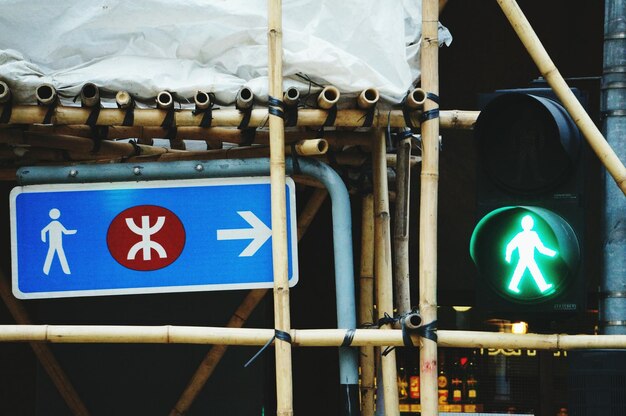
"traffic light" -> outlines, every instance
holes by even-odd
[[[478,270],[477,307],[485,311],[509,313],[511,320],[543,314],[569,315],[584,309],[585,284],[583,272],[583,191],[584,175],[582,159],[583,143],[581,134],[570,117],[548,88],[531,88],[522,90],[504,90],[481,96],[483,106],[475,128],[478,166],[477,181],[477,222],[470,241],[470,254]],[[579,100],[584,101],[579,91],[573,90]]]

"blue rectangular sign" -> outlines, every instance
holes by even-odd
[[[14,188],[10,196],[13,294],[20,299],[45,298],[260,288],[273,287],[270,186],[268,178],[228,178],[167,181],[48,185],[35,185]],[[295,187],[293,180],[286,178],[289,285],[296,285],[298,277]]]

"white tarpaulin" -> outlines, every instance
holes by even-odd
[[[44,83],[51,83],[65,97],[76,96],[87,81],[111,91],[125,90],[144,99],[156,96],[159,91],[168,90],[189,98],[198,90],[215,93],[219,102],[232,103],[240,87],[245,84],[261,99],[267,96],[267,0],[91,0],[0,0],[0,78],[9,84],[19,103],[34,102],[34,89]],[[419,75],[419,41],[421,30],[421,0],[390,1],[370,0],[283,0],[283,35],[285,87],[296,86],[305,93],[311,86],[295,74],[305,74],[317,83],[337,86],[342,92],[355,93],[370,87],[378,88],[382,96],[393,103],[399,102]],[[452,36],[440,25],[440,42],[449,44]]]

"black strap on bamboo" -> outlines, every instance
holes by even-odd
[[[99,105],[94,107],[93,107],[85,123],[86,124],[90,126],[95,126],[97,123],[100,112],[101,109]]]
[[[268,114],[276,116],[285,119],[285,117],[284,110],[285,106],[284,102],[270,95],[268,98]]]
[[[351,345],[354,338],[355,333],[356,329],[347,329],[342,343],[341,346],[344,347],[348,347]]]
[[[274,334],[266,343],[244,366],[245,369],[251,364],[273,343],[275,339],[278,339],[285,342],[292,343],[292,340],[290,334],[281,330],[275,329]]]
[[[296,148],[296,144],[295,142],[291,144],[291,155],[293,168],[293,172],[295,175],[299,175],[302,173],[299,161],[299,156],[297,153]]]
[[[334,125],[336,119],[337,113],[337,106],[336,104],[327,110],[327,117],[324,123],[323,122],[323,127],[330,127]]]
[[[125,112],[124,118],[122,124],[124,126],[133,126],[134,122],[134,106],[130,106],[132,107],[127,108]]]
[[[364,127],[368,128],[372,126],[376,110],[376,106],[374,105],[366,111],[364,118],[364,123],[363,121],[362,127]]]
[[[163,138],[171,141],[175,141],[177,138],[177,128],[175,125],[168,128],[167,127],[165,134]]]
[[[57,95],[57,98],[51,103],[47,105],[47,109],[46,113],[42,122],[42,124],[47,125],[51,124],[52,116],[54,115],[57,104],[58,106],[59,100]],[[38,105],[44,105],[39,102],[38,101]]]
[[[93,142],[93,146],[91,152],[91,153],[96,154],[100,151],[102,142],[104,140],[108,137],[108,126],[90,125],[91,134],[91,138]]]
[[[133,147],[133,153],[128,157],[139,156],[140,156],[142,152],[142,150],[140,146],[138,144],[136,140],[130,140],[129,142]]]
[[[298,116],[298,102],[295,103],[291,105],[289,105],[285,104],[284,108],[285,120],[285,127],[293,127],[297,126]]]
[[[192,115],[203,114],[199,127],[207,128],[211,127],[213,116],[212,118],[213,106],[214,108],[216,98],[213,92],[207,94],[209,98],[209,106],[205,109],[195,109],[192,111]]]
[[[379,319],[378,324],[379,328],[384,325],[392,325],[400,321],[402,334],[403,343],[405,347],[415,347],[411,338],[411,333],[414,333],[423,338],[429,339],[434,342],[437,342],[437,321],[422,325],[412,330],[407,328],[405,322],[404,318],[408,315],[416,311],[410,311],[397,317],[392,317],[387,313],[385,311],[383,318]],[[383,357],[387,355],[396,347],[387,347],[382,353]]]
[[[252,145],[255,141],[256,135],[256,129],[254,128],[248,128],[241,130],[241,140],[239,144],[240,147],[244,146],[248,146]]]
[[[440,112],[439,108],[436,108],[423,112],[420,118],[420,121],[423,122],[434,119],[439,117],[440,113]],[[426,92],[426,99],[430,100],[434,102],[439,106],[440,102],[440,100],[439,96],[433,93],[428,92],[427,94]]]
[[[13,102],[10,98],[10,100],[4,104],[3,108],[2,113],[0,116],[0,124],[4,124],[9,123],[11,117],[13,104]]]
[[[240,112],[242,115],[242,119],[238,127],[237,128],[241,130],[247,129],[250,121],[253,108],[253,103],[250,107],[246,108],[243,109],[236,105],[236,107]]]
[[[175,109],[173,106],[167,110],[166,114],[160,126],[161,127],[165,129],[169,129],[173,127],[175,127]]]

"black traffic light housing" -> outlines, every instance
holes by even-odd
[[[549,314],[551,319],[570,316],[584,309],[586,288],[583,270],[584,218],[583,200],[584,170],[582,153],[585,143],[576,125],[550,89],[544,88],[510,89],[479,96],[480,115],[474,128],[478,162],[477,183],[477,225],[472,236],[471,253],[478,270],[477,307],[482,311],[507,313],[511,319],[524,319]],[[517,240],[532,240],[534,245],[525,249],[512,239],[518,234]],[[580,91],[573,89],[574,94],[584,106],[587,100]],[[528,215],[532,220],[523,220]]]

